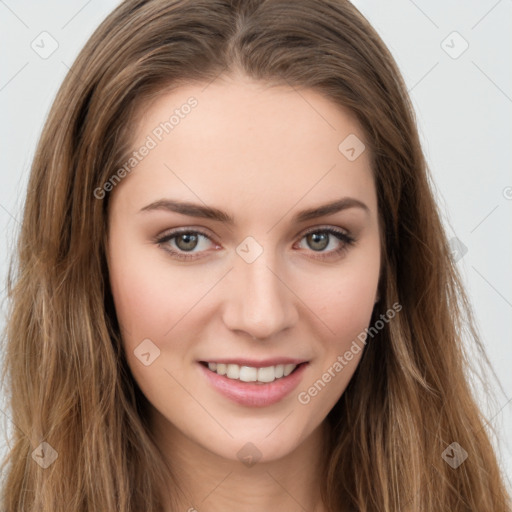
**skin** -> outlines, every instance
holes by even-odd
[[[180,487],[185,494],[181,510],[223,511],[228,510],[324,510],[318,493],[324,441],[328,426],[324,420],[345,389],[362,355],[362,350],[305,406],[298,401],[298,393],[307,390],[348,348],[369,323],[377,295],[380,261],[380,246],[376,190],[367,150],[351,162],[337,148],[350,133],[365,141],[364,133],[354,116],[315,91],[260,83],[238,75],[220,77],[210,84],[188,85],[161,95],[140,114],[134,133],[134,148],[139,148],[150,133],[192,95],[199,103],[114,189],[109,199],[109,234],[107,251],[111,286],[128,362],[135,379],[151,405],[150,423],[162,451],[180,476]],[[261,359],[272,357],[296,357],[309,361],[299,386],[281,401],[268,407],[240,406],[217,392],[204,377],[197,361],[237,356]],[[234,225],[163,210],[139,211],[152,202],[169,198],[211,206],[227,211],[236,220]],[[187,248],[186,240],[177,238],[159,245],[155,238],[177,228],[200,229],[212,238],[200,237],[192,251],[198,259],[183,262],[165,250]],[[297,224],[291,221],[297,212],[343,198],[353,197],[366,204],[368,211],[354,207]],[[305,236],[305,232],[334,227],[356,238],[351,246],[328,234],[328,246]],[[235,250],[247,236],[253,237],[264,250],[256,260],[248,264]],[[146,367],[133,352],[147,338],[161,351],[151,364]],[[241,462],[236,453],[249,442],[256,446],[262,458],[250,468]],[[337,256],[333,251],[345,245],[345,250]]]

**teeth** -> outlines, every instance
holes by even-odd
[[[263,382],[270,382],[274,381],[276,377],[275,374],[275,367],[266,367],[264,368],[259,368],[257,374],[258,372],[258,381]]]
[[[259,370],[253,367],[252,367],[243,366],[239,368],[239,378],[241,381],[248,382],[255,382],[258,380]]]
[[[284,366],[284,376],[288,376],[293,370],[293,369],[297,366],[292,364],[288,364]]]
[[[226,376],[231,379],[239,379],[240,373],[240,368],[238,365],[232,364],[228,364],[227,367],[227,371]]]
[[[208,368],[219,375],[224,375],[228,378],[235,380],[240,380],[244,382],[256,382],[269,383],[277,379],[288,376],[298,365],[293,364],[279,365],[261,368],[250,367],[246,366],[241,366],[234,364],[225,364],[212,362],[208,364]]]

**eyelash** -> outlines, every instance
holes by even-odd
[[[342,254],[350,248],[356,241],[354,238],[343,231],[330,227],[328,228],[315,228],[303,234],[300,240],[313,233],[326,233],[335,236],[342,244],[339,248],[325,253],[321,252],[315,252],[319,255],[314,257],[316,259],[325,260]],[[212,241],[210,236],[200,230],[185,229],[175,230],[160,237],[156,237],[154,241],[159,247],[182,234],[189,234],[200,235]],[[194,255],[197,253],[189,254],[164,247],[161,248],[178,259],[184,261],[188,261],[202,258]]]

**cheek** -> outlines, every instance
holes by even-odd
[[[378,283],[380,262],[378,247],[371,246],[368,251],[356,253],[330,272],[318,273],[314,280],[314,287],[302,285],[301,297],[307,297],[306,304],[316,314],[318,321],[318,327],[327,350],[341,350],[348,345],[362,332],[368,327],[374,306]]]
[[[142,339],[159,337],[163,331],[166,322],[164,309],[168,306],[172,310],[172,295],[165,297],[155,285],[153,275],[145,270],[143,266],[131,265],[132,261],[122,258],[117,258],[109,273],[117,316],[122,332],[123,338],[131,343],[136,343]]]
[[[156,258],[152,260],[151,252],[143,248],[139,250],[132,246],[129,251],[123,251],[121,242],[111,251],[111,263],[109,267],[111,287],[117,316],[120,326],[122,342],[128,363],[132,373],[143,393],[159,406],[166,407],[175,406],[185,410],[188,405],[182,403],[178,389],[170,375],[176,376],[180,381],[183,368],[181,362],[190,348],[188,341],[191,336],[187,313],[194,298],[197,303],[197,293],[187,293],[187,280],[181,271],[170,272],[168,267]],[[146,360],[147,366],[144,362],[144,354],[150,354]]]
[[[366,260],[362,259],[358,262],[340,266],[336,274],[317,280],[314,291],[310,292],[308,305],[317,315],[318,322],[315,330],[324,334],[316,337],[322,346],[321,354],[297,394],[297,399],[310,426],[314,426],[315,418],[326,416],[342,395],[350,381],[360,361],[365,349],[365,333],[371,320],[378,280],[379,259],[374,257]]]
[[[149,251],[147,246],[141,244],[139,249],[134,243],[125,246],[124,240],[121,236],[112,240],[109,268],[111,287],[117,315],[125,341],[130,344],[136,344],[146,338],[161,340],[168,332],[187,312],[188,306],[197,295],[187,278],[187,273],[179,270],[171,272],[169,266],[165,264],[165,256],[155,251]]]
[[[340,283],[340,288],[331,299],[325,313],[335,337],[338,350],[343,349],[346,345],[351,343],[369,324],[374,306],[374,301],[376,286],[376,280],[362,279],[356,279],[356,276],[352,275]]]

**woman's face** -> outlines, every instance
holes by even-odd
[[[377,295],[380,261],[380,250],[376,192],[363,133],[355,118],[315,91],[272,86],[242,78],[221,78],[210,84],[184,86],[158,98],[143,114],[134,128],[134,159],[103,190],[110,189],[108,258],[111,285],[126,356],[134,378],[151,405],[151,421],[163,436],[178,438],[233,461],[249,455],[262,460],[274,460],[292,452],[318,428],[345,389],[363,353],[353,348],[358,336],[368,326]]]

